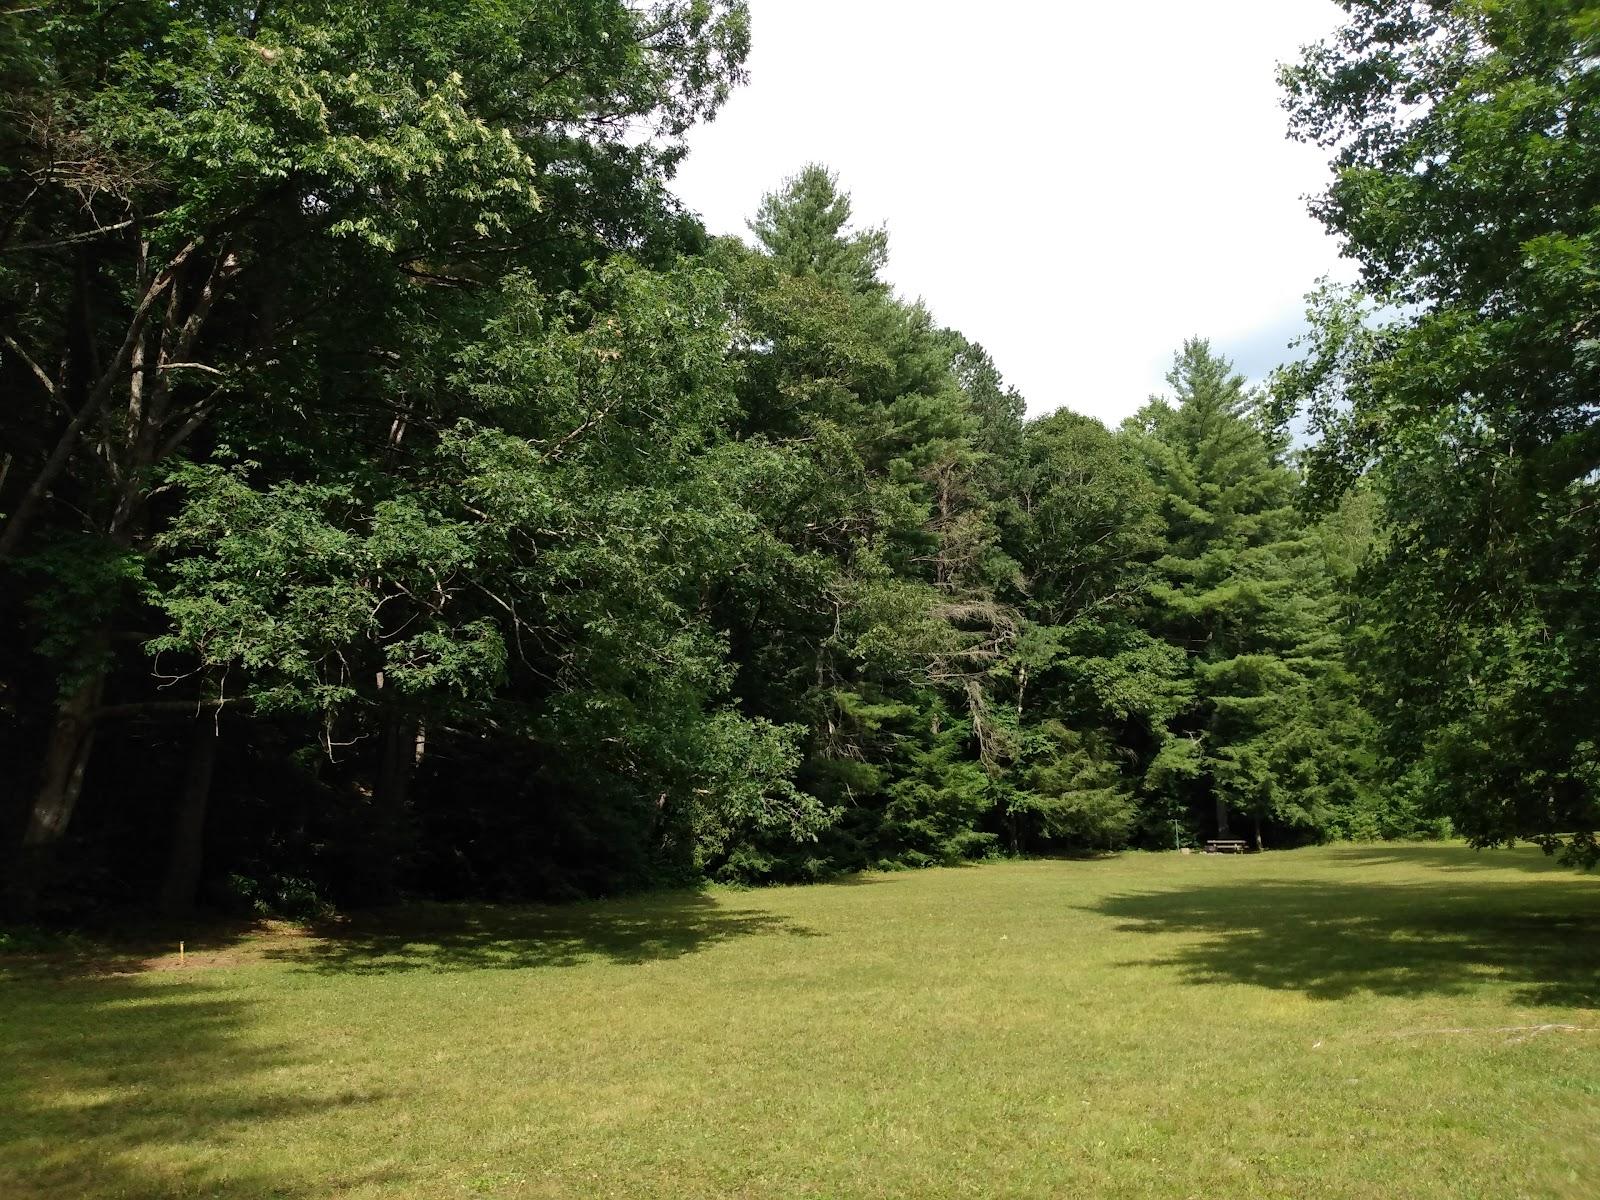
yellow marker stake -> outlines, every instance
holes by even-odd
[[[179,946],[180,967],[184,966],[185,958],[185,943],[181,940]]]

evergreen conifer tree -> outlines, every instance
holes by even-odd
[[[1169,378],[1175,403],[1155,399],[1129,423],[1159,490],[1165,545],[1150,592],[1151,631],[1188,655],[1193,699],[1168,730],[1175,742],[1161,754],[1150,783],[1173,790],[1184,804],[1210,807],[1217,836],[1231,835],[1235,815],[1248,818],[1259,843],[1263,820],[1309,833],[1325,832],[1333,818],[1332,804],[1347,801],[1353,790],[1350,743],[1360,738],[1362,723],[1343,667],[1337,595],[1323,545],[1295,506],[1298,478],[1284,460],[1285,444],[1262,421],[1257,398],[1228,362],[1201,340],[1190,340],[1178,354]]]

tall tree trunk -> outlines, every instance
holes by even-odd
[[[161,894],[161,908],[167,914],[178,915],[189,911],[194,907],[203,861],[204,831],[215,761],[220,737],[219,719],[214,714],[203,714],[194,720],[188,770],[175,815],[168,867]]]
[[[411,844],[410,792],[416,769],[424,750],[424,729],[419,721],[394,708],[384,714],[380,756],[373,792],[375,829],[372,843],[376,854],[374,877],[375,899],[390,899],[398,889],[401,862]]]
[[[1229,813],[1226,801],[1219,792],[1216,797],[1217,827],[1217,837],[1226,838],[1229,834]]]
[[[186,296],[180,279],[201,243],[193,239],[156,272],[148,259],[149,243],[142,240],[135,289],[141,295],[129,319],[121,345],[76,406],[76,412],[0,527],[0,562],[16,555],[39,507],[120,384],[128,386],[128,410],[110,466],[117,486],[104,532],[114,547],[125,549],[134,543],[148,495],[150,469],[198,424],[191,420],[163,447],[158,444],[171,396],[171,380],[163,369],[188,357],[224,284],[238,272],[237,259],[223,251]],[[86,637],[84,660],[92,673],[58,704],[57,717],[45,751],[43,772],[11,883],[10,902],[20,912],[31,914],[54,866],[55,851],[73,816],[94,739],[95,718],[108,672],[105,657],[110,632],[103,627]],[[168,299],[166,328],[152,329],[162,296]],[[78,387],[70,373],[51,385],[60,395]],[[72,368],[82,375],[81,356],[93,363],[93,344],[72,357]],[[209,411],[202,402],[197,416]]]
[[[381,760],[374,793],[381,810],[392,817],[403,813],[409,802],[410,785],[420,754],[421,730],[418,722],[392,710],[385,715]]]
[[[94,742],[99,709],[110,669],[108,654],[112,639],[110,626],[103,623],[86,634],[77,662],[83,665],[82,681],[58,703],[57,714],[45,751],[43,768],[21,849],[21,859],[12,891],[12,905],[23,913],[32,911],[54,865],[56,847],[66,833],[75,809]],[[133,474],[125,475],[114,499],[115,507],[105,535],[113,549],[126,550],[133,542],[133,525],[141,514],[139,506],[128,499],[139,486]]]
[[[1254,830],[1254,838],[1255,848],[1258,852],[1263,849],[1262,834],[1262,826],[1260,813],[1253,814]]]
[[[8,904],[19,917],[31,917],[36,911],[39,894],[54,869],[57,846],[68,828],[79,797],[95,734],[95,714],[103,694],[106,668],[100,663],[60,701],[44,753],[41,776],[9,888]]]

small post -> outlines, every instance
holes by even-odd
[[[180,968],[184,966],[185,962],[185,945],[184,941],[180,940],[179,947],[179,962]]]

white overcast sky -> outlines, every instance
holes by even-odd
[[[1321,151],[1287,141],[1274,68],[1337,26],[1340,10],[1329,0],[1155,0],[1112,4],[1065,0],[752,0],[751,82],[735,93],[716,121],[695,131],[675,189],[715,232],[742,234],[762,195],[811,160],[837,170],[863,224],[887,223],[890,239],[889,279],[903,296],[924,299],[939,320],[984,345],[1036,415],[1064,405],[1115,423],[1159,390],[1174,351],[1187,335],[1206,335],[1253,379],[1287,356],[1307,291],[1321,274],[1349,277],[1333,243],[1307,214],[1303,196],[1322,187],[1327,168]]]

